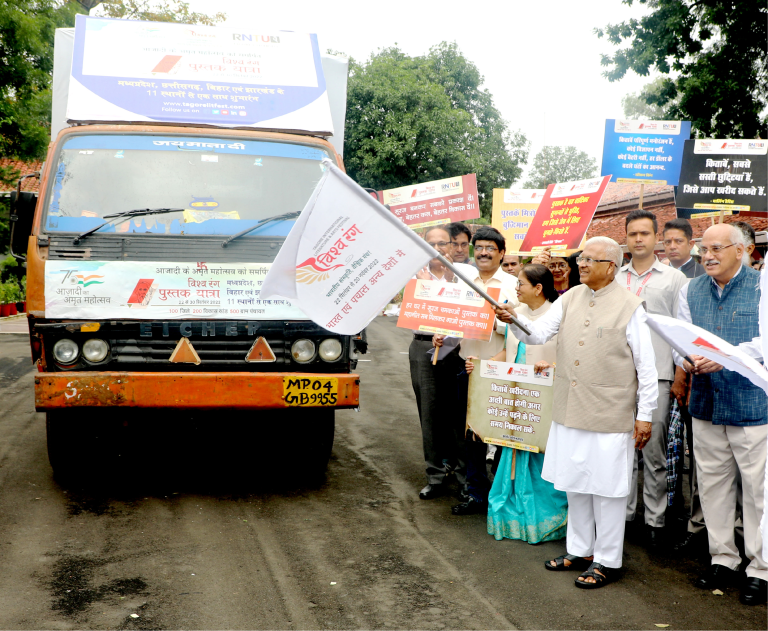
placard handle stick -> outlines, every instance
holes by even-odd
[[[640,186],[639,200],[638,209],[642,209],[643,207],[644,191],[644,183],[641,183]]]
[[[435,347],[434,350],[432,362],[432,365],[436,365],[438,360],[438,355],[440,348],[441,347]]]
[[[443,265],[452,271],[457,276],[493,306],[497,308],[501,308],[501,305],[484,291],[478,287],[466,276],[461,272],[447,259],[443,255],[438,253],[437,257]],[[523,323],[513,316],[512,319],[512,323],[523,331],[527,335],[531,335],[530,331]]]

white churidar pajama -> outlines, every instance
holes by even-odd
[[[579,556],[595,556],[595,562],[614,568],[621,568],[627,499],[629,494],[634,452],[633,431],[619,433],[597,432],[567,427],[553,419],[547,444],[541,478],[553,483],[556,489],[567,492],[569,508],[566,548],[568,553]],[[657,406],[658,382],[653,349],[645,312],[641,306],[633,313],[626,330],[627,342],[631,349],[638,379],[638,405],[637,420],[651,422],[653,411]],[[559,331],[563,313],[559,298],[544,316],[533,322],[519,316],[533,334],[528,336],[514,325],[509,330],[521,341],[527,344],[543,344]]]

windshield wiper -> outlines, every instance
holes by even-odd
[[[276,221],[286,220],[298,217],[301,213],[301,211],[295,211],[297,212],[286,213],[263,219],[258,222],[254,225],[238,233],[227,238],[221,245],[222,248],[226,248],[230,242],[242,236],[247,234],[260,227],[268,223]]]
[[[73,245],[78,245],[82,239],[96,232],[105,226],[109,224],[115,219],[123,217],[141,216],[146,215],[163,214],[173,212],[183,212],[185,209],[177,208],[165,208],[151,209],[148,208],[144,209],[139,209],[131,210],[104,216],[103,218],[109,220],[77,236],[73,240]]]

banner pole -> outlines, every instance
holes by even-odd
[[[346,182],[350,187],[363,200],[381,216],[395,226],[415,244],[429,254],[431,258],[436,258],[494,307],[501,308],[500,304],[478,287],[472,281],[453,266],[446,258],[409,228],[399,219],[394,216],[386,207],[376,200],[333,163],[328,157],[320,161],[324,164],[342,180]],[[516,318],[512,316],[512,323],[528,335],[531,335],[531,331]]]
[[[478,287],[466,276],[461,272],[450,262],[443,255],[438,253],[437,259],[446,267],[452,271],[457,276],[479,294],[488,302],[493,306],[497,308],[502,308],[501,305],[484,291]],[[521,322],[513,316],[512,319],[512,323],[522,330],[527,335],[531,335],[530,330]]]
[[[643,209],[644,189],[644,183],[641,183],[640,185],[639,200],[638,209]]]

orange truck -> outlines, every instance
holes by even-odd
[[[286,300],[259,300],[259,285],[323,172],[322,159],[329,158],[342,167],[340,138],[298,129],[285,133],[244,126],[158,121],[73,121],[60,86],[66,86],[72,55],[77,59],[77,36],[64,28],[56,33],[53,137],[40,176],[39,198],[19,192],[12,207],[12,253],[27,266],[27,305],[32,355],[39,371],[35,379],[35,406],[46,415],[49,460],[58,478],[87,475],[92,434],[111,419],[139,418],[149,410],[177,412],[247,410],[267,412],[280,424],[290,421],[300,439],[290,447],[311,476],[325,472],[334,435],[334,411],[359,406],[359,376],[353,372],[366,345],[363,337],[334,334],[315,324]],[[342,127],[346,94],[346,60],[323,58],[328,96]],[[207,86],[236,84],[220,80]],[[331,85],[332,74],[344,78]]]

